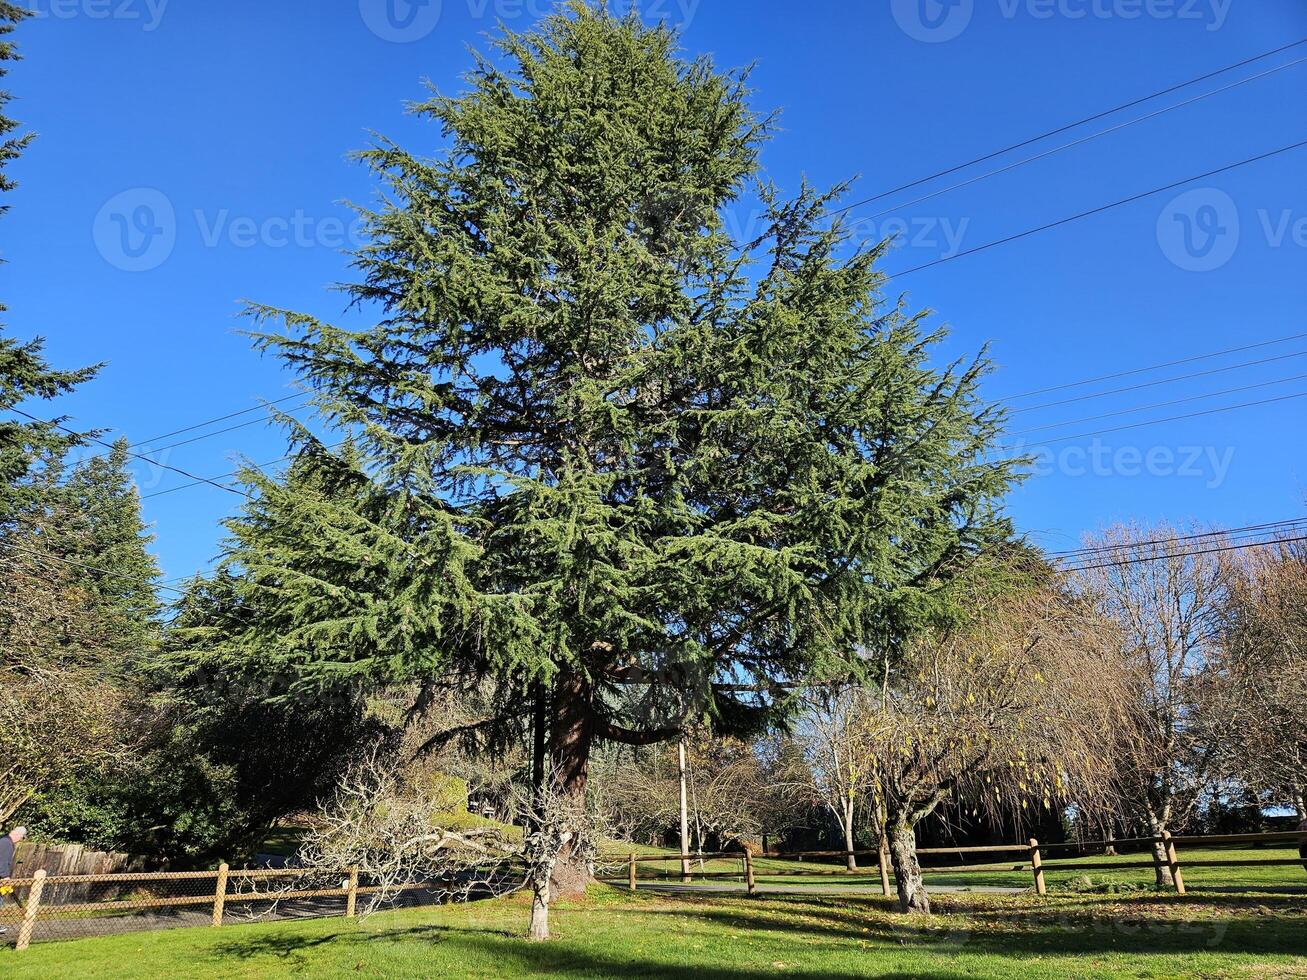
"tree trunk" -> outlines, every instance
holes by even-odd
[[[931,912],[929,899],[925,888],[917,855],[914,830],[902,816],[893,821],[889,836],[891,860],[895,871],[900,912],[908,913],[927,913]]]
[[[846,854],[845,859],[847,872],[856,872],[857,864],[854,854],[854,800],[850,797],[846,797],[843,803],[843,810],[844,814],[843,821],[844,841]]]
[[[548,890],[538,887],[534,889],[529,931],[529,938],[534,941],[543,941],[550,939],[549,919]]]
[[[685,743],[683,739],[678,742],[679,796],[679,841],[681,860],[681,868],[682,882],[690,882],[690,876],[688,814],[687,785],[687,772]]]
[[[1158,887],[1173,887],[1174,883],[1165,843],[1159,840],[1150,845],[1155,867],[1156,883]],[[1165,819],[1150,809],[1148,816],[1149,831],[1151,836],[1160,837],[1167,828]]]
[[[592,704],[593,691],[583,675],[572,669],[562,669],[555,683],[553,702],[553,726],[551,734],[551,757],[560,790],[578,807],[584,807],[588,775],[588,763],[594,735]],[[574,836],[564,845],[552,872],[550,892],[552,899],[583,896],[591,878],[591,868],[578,837]]]

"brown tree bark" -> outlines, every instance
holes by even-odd
[[[917,855],[914,829],[903,816],[893,819],[889,831],[890,854],[895,873],[900,912],[930,914],[931,908],[927,892],[925,888]]]
[[[565,668],[558,675],[554,688],[550,753],[556,778],[563,793],[583,806],[587,787],[589,758],[594,736],[593,692],[586,678],[577,670]],[[550,899],[576,897],[584,894],[591,878],[591,870],[587,857],[579,848],[580,841],[575,838],[565,844],[551,875]]]

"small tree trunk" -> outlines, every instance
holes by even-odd
[[[1158,887],[1173,887],[1174,883],[1170,869],[1166,846],[1161,840],[1155,840],[1151,846],[1155,869],[1156,883]],[[1159,838],[1166,829],[1166,821],[1154,812],[1150,810],[1148,817],[1149,834]]]
[[[677,745],[678,759],[679,785],[679,843],[681,859],[681,869],[682,883],[690,882],[689,837],[687,783],[687,771],[685,741],[681,739]]]
[[[854,807],[852,798],[846,798],[843,807],[844,814],[843,825],[844,835],[846,870],[852,872],[857,870],[856,858],[853,853],[854,849]]]
[[[917,855],[914,830],[902,815],[893,820],[889,836],[891,858],[895,873],[900,911],[907,913],[931,913],[930,902],[925,888]]]
[[[529,932],[529,938],[534,941],[544,941],[550,939],[549,916],[549,903],[548,888],[536,887],[533,891],[533,898]]]

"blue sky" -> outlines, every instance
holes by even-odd
[[[22,182],[0,227],[0,287],[12,336],[45,335],[56,364],[108,363],[100,378],[59,405],[82,426],[104,426],[137,441],[290,393],[290,378],[240,337],[236,314],[243,297],[342,320],[343,298],[328,287],[347,278],[352,215],[344,201],[372,199],[370,177],[346,156],[379,131],[419,151],[436,151],[440,134],[403,111],[428,79],[450,92],[497,18],[520,30],[548,7],[544,0],[224,0],[26,0],[39,15],[18,29],[25,58],[10,76],[17,116],[41,137],[11,171]],[[767,175],[786,190],[859,178],[851,199],[869,196],[1154,91],[1307,36],[1307,7],[1294,0],[899,0],[877,3],[696,0],[639,0],[644,13],[685,24],[684,45],[729,67],[754,62],[757,107],[782,109],[781,129],[763,153]],[[893,285],[952,328],[946,353],[962,355],[988,343],[999,368],[987,387],[995,398],[1185,357],[1307,333],[1307,147],[1082,221],[907,276]],[[1306,56],[1307,46],[941,181],[851,212],[865,235],[905,232],[885,269],[903,270],[1307,138],[1307,64],[1294,66],[1009,172],[912,205],[921,194]],[[1084,531],[1126,518],[1249,525],[1303,514],[1305,398],[1051,444],[1010,505],[1020,527],[1050,548],[1072,547]],[[1013,403],[1024,443],[1307,391],[1305,337],[1235,355]],[[205,486],[145,498],[166,576],[184,575],[208,563],[237,497]],[[170,464],[205,477],[228,473],[239,455],[265,462],[286,452],[281,432],[258,424],[159,453]],[[1047,402],[1219,367],[1222,373],[1043,409]],[[1083,424],[1039,428],[1238,387],[1249,390]],[[189,481],[140,463],[135,474],[146,496]]]

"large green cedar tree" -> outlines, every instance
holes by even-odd
[[[674,31],[577,3],[523,34],[504,32],[492,57],[477,57],[461,96],[434,95],[415,110],[441,126],[447,143],[430,159],[384,141],[362,155],[386,188],[386,203],[367,213],[370,241],[355,255],[361,281],[347,288],[362,312],[378,311],[374,325],[354,330],[290,311],[257,306],[258,345],[278,355],[313,388],[324,416],[354,437],[343,455],[297,429],[302,455],[287,484],[250,473],[256,500],[233,525],[229,561],[264,617],[202,646],[205,656],[262,658],[310,685],[490,679],[501,692],[502,722],[526,724],[534,704],[554,774],[572,794],[584,794],[594,741],[645,744],[676,737],[690,720],[709,720],[725,731],[757,727],[783,700],[783,683],[889,658],[914,628],[947,607],[948,583],[1011,531],[999,508],[1015,467],[990,453],[1002,420],[977,395],[984,360],[932,367],[938,336],[886,294],[877,264],[887,245],[858,250],[829,208],[842,189],[785,200],[759,178],[758,154],[773,125],[752,110],[744,73],[719,72],[708,59],[684,60]],[[757,193],[765,224],[757,242],[733,241],[723,214]],[[558,891],[583,887],[585,872],[574,855],[559,863]]]

